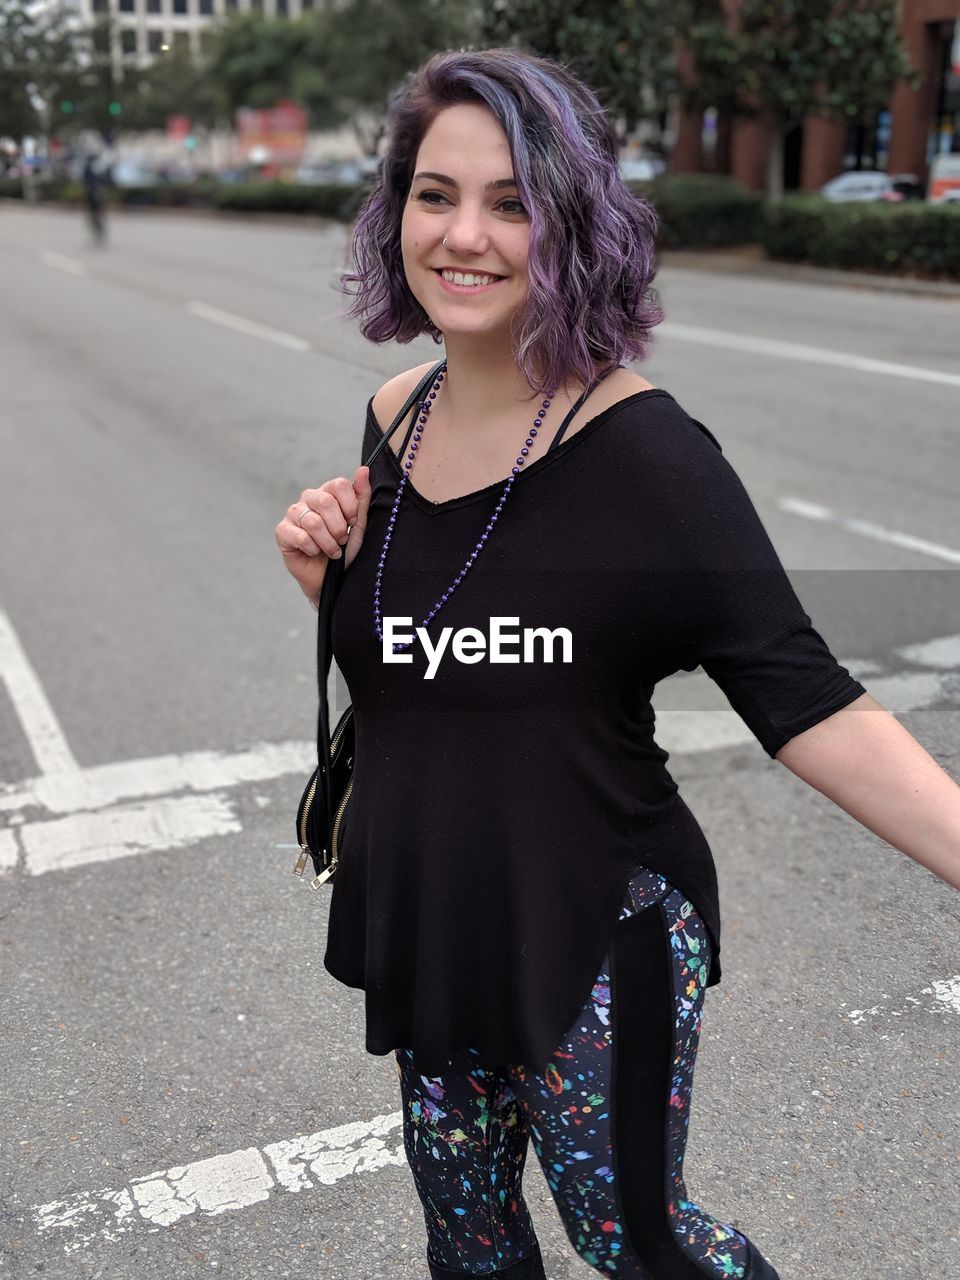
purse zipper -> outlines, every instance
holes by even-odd
[[[307,796],[301,818],[301,828],[300,833],[301,849],[292,873],[302,877],[309,854],[309,849],[306,838],[306,824],[308,812],[315,795],[318,778],[315,776]],[[337,747],[347,728],[349,717],[345,717],[343,724],[331,744],[330,753],[332,762]],[[353,782],[352,777],[334,823],[334,850],[336,833],[346,802],[349,797]],[[332,876],[336,863],[335,851],[331,864],[313,883],[313,887],[318,887],[317,880],[321,884]]]
[[[332,831],[332,855],[335,862],[338,858],[338,837],[339,831],[346,807],[351,794],[353,785],[353,778],[351,778],[336,816]]]
[[[337,838],[344,813],[352,791],[353,781],[352,776],[337,812],[332,830],[331,841],[331,860],[328,866],[311,883],[311,888],[318,889],[334,876],[338,863],[338,855]]]
[[[315,775],[304,803],[303,812],[301,816],[300,841],[301,848],[293,871],[295,875],[302,876],[304,871],[307,859],[309,855],[309,850],[306,840],[306,822],[309,808],[315,794],[318,779]]]

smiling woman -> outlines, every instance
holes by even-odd
[[[595,1272],[628,1280],[777,1280],[777,1273],[742,1230],[701,1208],[686,1187],[682,1165],[705,991],[720,981],[720,904],[713,853],[656,743],[652,695],[659,680],[703,666],[770,757],[799,770],[865,821],[878,812],[873,761],[938,869],[956,862],[954,826],[919,822],[918,756],[896,786],[902,751],[876,749],[889,734],[861,727],[877,704],[836,659],[804,610],[746,491],[711,431],[623,363],[642,358],[662,311],[652,291],[656,214],[621,181],[614,132],[595,95],[564,67],[514,49],[438,53],[396,94],[383,170],[353,230],[354,269],[342,278],[363,333],[376,343],[432,335],[445,359],[398,373],[370,398],[357,473],[305,489],[276,530],[288,567],[312,601],[322,588],[333,654],[351,693],[355,744],[350,784],[336,813],[337,851],[323,965],[339,982],[364,989],[367,1051],[394,1055],[403,1105],[405,1150],[424,1214],[430,1276],[544,1280],[545,1269],[520,1183],[531,1141],[575,1250]],[[553,661],[494,644],[494,623],[523,619],[525,634],[570,641]],[[959,812],[943,785],[930,791],[934,813]]]
[[[391,145],[384,159],[380,183],[358,217],[352,242],[355,269],[342,275],[343,289],[354,298],[350,310],[370,340],[406,342],[424,332],[444,342],[453,369],[450,333],[501,330],[487,350],[499,347],[509,321],[510,355],[523,374],[525,390],[545,394],[567,383],[589,386],[600,369],[645,356],[649,333],[664,315],[651,284],[654,270],[656,214],[620,180],[615,130],[592,92],[565,68],[531,56],[500,50],[437,56],[408,81],[394,108]],[[474,296],[427,279],[431,271],[443,282],[443,269],[497,276],[497,284],[483,287],[483,308],[476,311],[449,302]],[[486,74],[496,58],[497,76]]]
[[[719,981],[719,914],[711,852],[651,741],[648,673],[690,660],[658,589],[666,569],[694,568],[661,531],[679,528],[674,515],[659,510],[670,493],[688,532],[699,522],[694,506],[714,484],[730,488],[713,440],[690,420],[669,394],[623,366],[644,356],[651,329],[663,318],[652,286],[656,216],[621,180],[613,128],[592,92],[564,67],[511,49],[439,54],[412,76],[396,98],[381,179],[361,211],[353,235],[354,270],[342,276],[353,314],[374,342],[429,336],[444,344],[442,363],[396,458],[385,452],[350,487],[304,493],[293,538],[309,540],[319,526],[342,545],[347,569],[333,618],[333,652],[353,697],[356,749],[350,801],[339,824],[339,854],[323,965],[344,984],[365,988],[368,1051],[394,1052],[404,1105],[404,1143],[428,1228],[427,1263],[433,1280],[480,1274],[509,1280],[544,1280],[540,1250],[519,1182],[531,1137],[575,1249],[596,1271],[655,1280],[724,1275],[732,1280],[778,1280],[746,1235],[711,1216],[692,1200],[683,1183],[684,1125],[705,987]],[[797,606],[733,484],[728,515],[734,554],[765,564],[770,580],[760,597],[730,609],[752,621],[732,643],[738,653],[789,623],[798,627]],[[378,421],[390,422],[430,366],[411,369],[388,381],[369,404],[365,451],[387,442]],[[477,663],[494,623],[530,618],[525,630],[523,660],[492,643],[488,660]],[[808,717],[824,714],[832,657],[820,655],[821,688],[806,687]],[[559,660],[543,660],[526,636],[565,638]],[[602,517],[605,541],[599,577],[591,539],[576,532]],[[847,701],[862,689],[842,673],[829,697]],[[713,636],[689,611],[685,617],[705,641]],[[668,938],[682,928],[683,948],[673,954]],[[707,611],[710,591],[694,593],[698,608]],[[455,662],[440,662],[451,636]],[[689,498],[672,479],[693,481]]]

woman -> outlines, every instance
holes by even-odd
[[[368,1052],[395,1055],[404,1110],[404,1145],[424,1211],[430,1276],[545,1276],[520,1184],[530,1137],[576,1253],[604,1276],[777,1278],[751,1240],[692,1201],[683,1182],[683,1157],[704,990],[720,980],[718,888],[711,851],[655,745],[650,695],[658,679],[703,665],[769,753],[946,881],[960,887],[960,789],[834,658],[802,609],[745,490],[708,430],[621,361],[641,358],[660,311],[652,294],[655,214],[619,181],[614,134],[594,95],[561,66],[511,50],[437,54],[410,80],[396,103],[382,176],[355,225],[352,311],[371,341],[442,338],[445,355],[405,442],[399,429],[371,465],[302,492],[275,530],[287,567],[315,604],[329,558],[344,555],[347,569],[334,617],[334,651],[353,701],[357,733],[353,790],[343,820],[324,965],[341,982],[365,989]],[[367,458],[431,364],[389,380],[369,403],[361,457]]]

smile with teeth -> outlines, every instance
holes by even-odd
[[[480,287],[489,285],[498,281],[502,277],[486,274],[473,273],[442,269],[438,273],[449,283],[469,287]]]

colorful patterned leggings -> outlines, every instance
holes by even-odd
[[[530,1138],[574,1250],[595,1271],[627,1280],[703,1280],[707,1277],[741,1280],[779,1280],[774,1270],[740,1231],[713,1218],[690,1199],[683,1178],[683,1162],[710,947],[709,935],[693,905],[662,876],[642,866],[631,881],[608,954],[585,1005],[542,1075],[520,1064],[493,1071],[478,1066],[473,1048],[456,1052],[443,1076],[428,1078],[415,1073],[409,1048],[395,1051],[403,1104],[405,1149],[428,1229],[427,1261],[432,1280],[464,1276],[494,1276],[517,1280],[545,1280],[538,1242],[520,1186]]]

